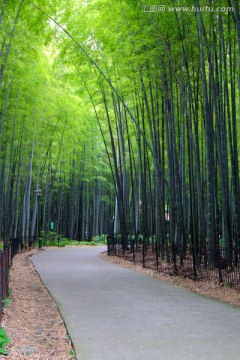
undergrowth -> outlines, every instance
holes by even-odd
[[[10,342],[10,340],[7,335],[5,331],[1,326],[0,329],[0,354],[8,356],[7,355],[9,354],[9,350],[5,350],[6,345]]]
[[[96,246],[101,245],[106,243],[106,239],[105,235],[98,236],[94,237],[89,241],[84,241],[72,240],[66,237],[59,235],[58,235],[54,232],[50,232],[47,237],[43,240],[43,246],[50,247],[54,246],[58,247],[73,246],[77,246],[81,245],[86,246]]]
[[[0,354],[1,354],[5,356],[9,355],[10,350],[6,349],[8,350],[5,349],[7,344],[10,343],[10,340],[5,331],[1,326],[0,328]],[[3,305],[4,303],[3,309],[3,313],[4,311],[4,309],[10,305],[13,301],[13,300],[8,297],[6,297],[5,300],[2,300]],[[8,295],[11,296],[12,292],[11,288],[10,290],[9,288]]]

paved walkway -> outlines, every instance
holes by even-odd
[[[65,321],[75,347],[78,360],[196,360],[240,360],[240,310],[225,304],[198,295],[177,287],[129,270],[110,263],[98,257],[100,252],[107,249],[100,247],[89,247],[87,248],[68,248],[49,250],[38,254],[33,257],[33,262],[44,283],[56,301]]]

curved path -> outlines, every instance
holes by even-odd
[[[44,283],[57,303],[72,339],[79,360],[183,360],[187,359],[196,360],[240,360],[240,310],[225,304],[198,295],[177,287],[118,266],[108,262],[98,257],[99,253],[107,249],[103,247],[84,247],[82,248],[67,248],[50,250],[36,254],[33,258],[33,262]]]

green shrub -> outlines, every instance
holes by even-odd
[[[90,246],[96,246],[100,244],[104,244],[105,242],[105,235],[97,236],[92,238],[92,241],[82,241],[72,240],[63,236],[59,235],[59,238],[56,233],[50,232],[48,237],[46,238],[44,242],[44,246],[48,247],[49,246],[63,247],[68,246],[77,246],[81,245]]]
[[[3,328],[0,328],[0,354],[7,355],[9,354],[9,350],[5,350],[6,345],[10,342],[10,340],[6,334],[6,333]]]
[[[3,300],[2,301],[3,305],[4,303],[4,308],[10,307],[8,306],[13,302],[15,301],[13,299],[9,299],[8,297]]]

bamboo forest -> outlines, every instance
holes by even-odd
[[[135,259],[140,257],[143,264],[154,262],[154,266],[160,269],[162,262],[174,263],[175,271],[191,258],[195,278],[201,269],[217,270],[221,281],[224,268],[232,272],[239,270],[240,236],[239,120],[240,116],[240,19],[238,0],[180,1],[165,1],[165,6],[149,0],[144,3],[140,0],[81,0],[56,1],[2,0],[0,12],[0,118],[0,229],[1,239],[7,247],[10,239],[21,238],[23,248],[28,248],[36,239],[39,228],[44,242],[51,231],[73,240],[84,241],[104,234],[108,235],[108,252]],[[238,284],[240,271],[234,281]]]

